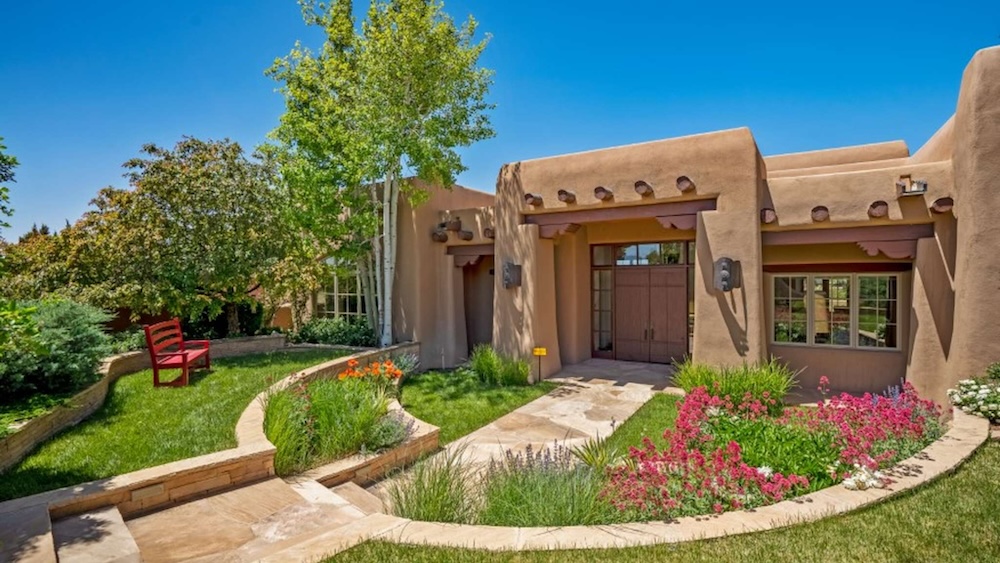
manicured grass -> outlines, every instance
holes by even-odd
[[[625,421],[618,426],[608,440],[609,447],[617,448],[620,453],[626,454],[631,446],[642,448],[644,436],[648,436],[659,450],[667,446],[662,436],[664,430],[673,427],[678,411],[678,404],[683,397],[665,394],[657,394]]]
[[[901,498],[847,515],[786,529],[699,542],[625,549],[506,553],[490,553],[481,551],[402,546],[379,542],[365,543],[327,561],[361,563],[386,561],[480,563],[516,562],[521,563],[563,562],[574,563],[610,563],[630,561],[735,561],[795,562],[800,561],[868,561],[872,562],[925,561],[987,562],[1000,560],[1000,486],[1000,444],[992,441],[954,474]]]
[[[434,371],[416,375],[405,381],[401,393],[401,404],[411,415],[440,428],[440,443],[446,444],[479,428],[556,388],[554,383],[542,382],[529,386],[516,386],[494,387],[480,381],[473,373],[462,370],[446,372]]]
[[[151,370],[121,377],[114,385],[104,405],[87,420],[48,441],[26,459],[0,476],[0,501],[133,471],[169,462],[222,450],[236,446],[235,427],[240,415],[257,394],[274,382],[292,373],[343,354],[332,350],[298,351],[215,360],[211,372],[193,371],[190,386],[181,388],[153,388]]]

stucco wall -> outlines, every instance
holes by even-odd
[[[494,195],[454,185],[452,189],[428,188],[429,200],[415,207],[404,201],[400,203],[398,222],[399,231],[393,327],[395,340],[400,341],[421,340],[421,364],[427,368],[453,367],[466,358],[468,346],[466,340],[464,286],[462,270],[454,266],[454,257],[447,255],[447,244],[432,242],[431,233],[441,219],[442,211],[450,209],[466,209],[493,206]]]
[[[965,70],[954,122],[954,175],[959,189],[955,196],[954,213],[958,221],[956,245],[954,330],[948,362],[947,384],[982,372],[989,363],[1000,359],[1000,253],[997,246],[1000,239],[1000,221],[996,215],[1000,205],[1000,46],[978,51]]]
[[[768,172],[791,169],[802,169],[825,166],[829,166],[909,157],[909,151],[907,145],[902,141],[892,141],[847,147],[768,156],[764,159]]]

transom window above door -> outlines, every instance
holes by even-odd
[[[622,245],[593,245],[592,266],[616,266],[620,267],[635,266],[670,265],[677,265],[694,264],[694,241],[678,241],[674,242],[641,243]]]

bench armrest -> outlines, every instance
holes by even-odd
[[[189,340],[184,342],[185,347],[192,345],[194,345],[199,348],[205,348],[205,349],[209,348],[210,342],[209,340]]]

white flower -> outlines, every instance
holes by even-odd
[[[713,418],[719,416],[723,413],[720,408],[713,406],[706,409],[706,415]]]
[[[768,466],[762,466],[757,468],[757,472],[766,479],[770,479],[774,472],[772,468]]]
[[[843,486],[849,490],[859,490],[857,482],[854,478],[850,477],[843,481]]]

